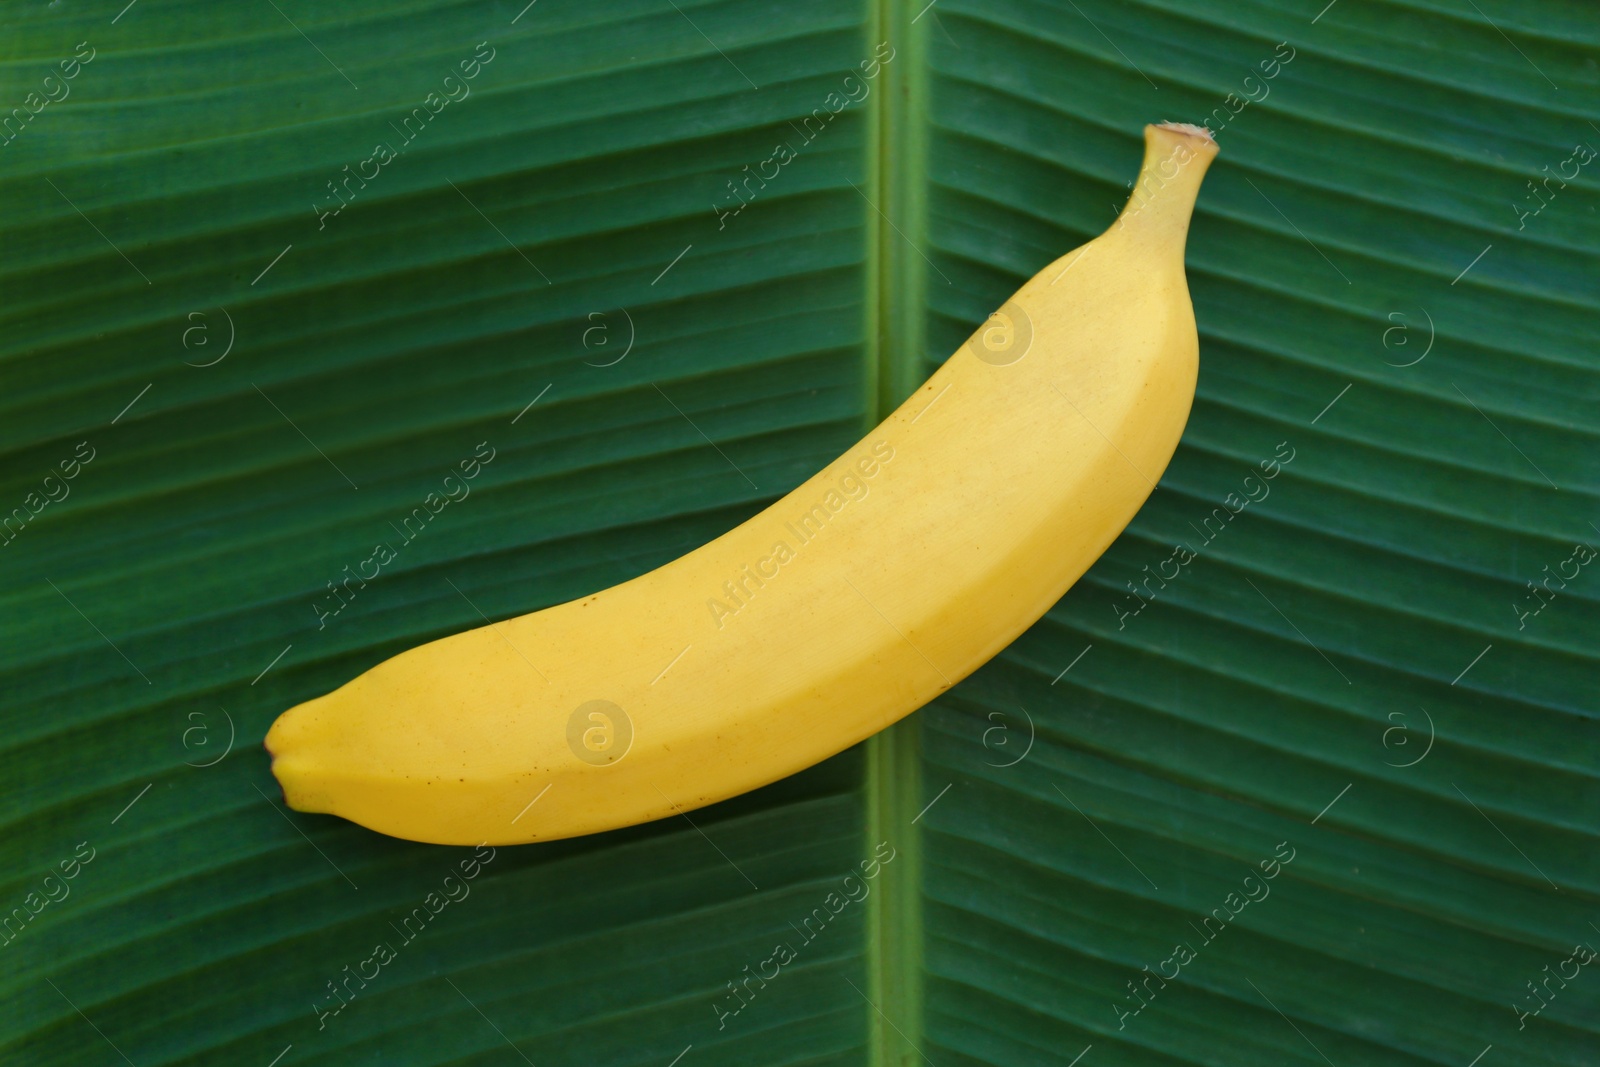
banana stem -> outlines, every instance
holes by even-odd
[[[1113,231],[1125,231],[1141,240],[1172,245],[1181,253],[1195,202],[1205,173],[1218,151],[1218,146],[1207,128],[1186,124],[1164,123],[1145,127],[1146,152],[1135,187],[1126,206],[1113,225]]]

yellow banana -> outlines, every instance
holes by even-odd
[[[1200,127],[1148,126],[1144,164],[1129,204],[1108,231],[1035,275],[905,403],[853,448],[764,512],[671,564],[592,596],[419,646],[280,716],[265,739],[287,802],[300,811],[333,813],[394,837],[449,844],[508,844],[557,839],[662,818],[739,794],[808,767],[884,728],[955,685],[1041,617],[1122,531],[1150,492],[1177,446],[1195,391],[1198,345],[1182,260],[1192,206],[1217,146]]]

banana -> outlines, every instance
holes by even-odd
[[[1106,233],[1054,262],[1022,286],[918,391],[854,447],[760,515],[670,564],[592,596],[428,643],[379,664],[335,691],[282,713],[265,740],[288,805],[301,811],[332,813],[398,838],[445,844],[511,844],[564,838],[671,816],[740,794],[810,766],[881,730],[957,684],[1039,619],[1120,534],[1156,484],[1185,427],[1196,384],[1199,345],[1182,262],[1191,210],[1216,145],[1204,128],[1167,124],[1145,128],[1145,159],[1129,204]]]

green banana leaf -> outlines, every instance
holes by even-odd
[[[1600,24],[1578,0],[1100,0],[347,2],[59,1],[6,7],[0,43],[0,628],[0,819],[0,1062],[11,1064],[1066,1065],[1579,1065],[1600,1061],[1600,929],[1597,508]],[[1206,122],[1223,146],[1200,199],[1187,258],[1203,349],[1198,397],[1179,453],[1129,530],[1045,619],[958,689],[875,739],[792,779],[692,815],[588,838],[490,852],[406,843],[283,806],[259,742],[277,713],[418,642],[570,599],[644,572],[731,528],[829,461],[921,381],[1022,279],[1109,224],[1137,167],[1143,123]],[[343,584],[464,459],[493,456],[375,580]]]

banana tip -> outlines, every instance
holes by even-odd
[[[296,762],[290,755],[298,749],[303,752],[305,745],[295,745],[297,739],[304,731],[302,717],[294,715],[297,709],[289,709],[278,717],[263,740],[263,746],[269,757],[269,768],[279,788],[284,803],[293,810],[314,810],[307,807],[304,798],[305,788],[299,784],[300,775],[294,773]]]

